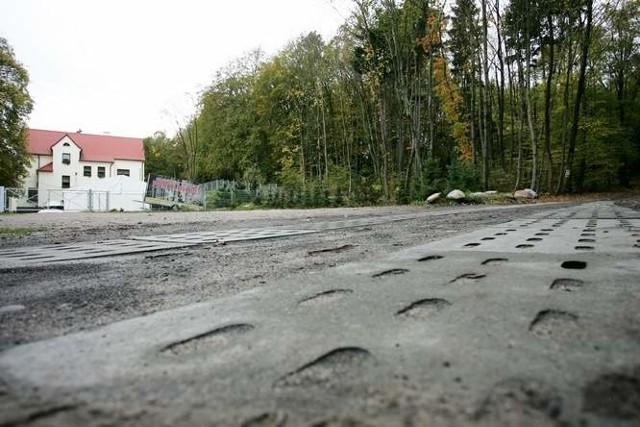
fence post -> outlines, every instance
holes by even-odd
[[[5,188],[4,186],[0,186],[0,213],[1,213],[5,212],[6,208],[6,195]]]

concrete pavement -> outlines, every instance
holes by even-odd
[[[149,405],[172,412],[167,423],[202,424],[207,420],[214,424],[299,425],[314,420],[346,420],[377,425],[495,425],[636,425],[640,424],[640,214],[602,201],[535,215],[392,254],[376,261],[350,264],[299,279],[285,280],[274,286],[112,324],[93,330],[16,347],[0,354],[0,375],[15,389],[36,390],[39,395],[73,405],[84,402],[113,402],[134,407]]]

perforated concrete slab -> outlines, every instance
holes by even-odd
[[[26,247],[6,249],[0,250],[0,268],[12,268],[38,265],[55,262],[63,262],[84,260],[96,258],[117,256],[156,251],[180,248],[195,245],[190,243],[153,242],[122,239],[88,243]]]
[[[570,254],[582,252],[615,253],[640,252],[640,236],[637,231],[640,227],[640,219],[628,220],[628,224],[620,220],[607,219],[603,220],[571,219],[558,220],[550,219],[544,219],[526,223],[518,222],[509,223],[499,227],[493,227],[481,230],[438,243],[433,247],[443,250],[467,250],[495,252],[552,253]]]
[[[569,210],[562,223],[530,251],[515,249],[514,244],[540,229],[551,228],[557,219],[535,217],[405,250],[375,261],[351,264],[225,298],[116,323],[98,329],[17,347],[0,354],[0,370],[15,381],[48,393],[79,393],[90,402],[117,400],[119,396],[157,401],[169,407],[181,401],[172,411],[184,411],[185,416],[204,407],[241,425],[247,412],[284,414],[292,425],[310,414],[349,414],[356,418],[373,418],[381,425],[403,425],[406,416],[420,410],[446,419],[450,425],[514,423],[520,425],[586,424],[591,425],[632,425],[638,421],[637,402],[625,400],[638,396],[640,340],[640,251],[630,240],[637,224],[608,218],[611,209],[622,215],[631,213],[607,203],[583,206],[591,217],[576,220]],[[598,242],[590,252],[571,249],[590,221]],[[500,244],[477,239],[513,228],[518,225]],[[477,241],[486,246],[463,247],[461,243]],[[607,219],[599,219],[599,212],[607,213]]]
[[[298,230],[275,228],[266,228],[262,229],[247,229],[221,230],[206,232],[199,232],[175,234],[137,237],[133,237],[134,240],[143,241],[199,244],[229,242],[285,237],[312,233],[315,231],[305,230]]]

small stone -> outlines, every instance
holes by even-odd
[[[0,307],[0,314],[11,313],[18,312],[24,310],[26,307],[22,305],[16,305],[8,305]]]
[[[489,190],[484,192],[485,195],[495,195],[499,193],[495,190]]]
[[[439,192],[431,195],[426,199],[427,203],[433,203],[438,200],[441,196],[441,193]]]
[[[446,197],[451,200],[461,200],[465,198],[465,193],[458,189],[454,189],[456,190],[451,191]]]

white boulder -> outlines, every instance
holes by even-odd
[[[484,192],[475,192],[470,194],[470,197],[475,198],[485,198],[489,196]]]
[[[446,197],[447,199],[454,200],[462,200],[466,198],[465,193],[458,189],[454,189],[456,190],[452,190]]]
[[[441,196],[441,193],[439,192],[431,195],[426,199],[427,203],[433,203],[438,200]]]
[[[519,190],[515,191],[513,195],[515,198],[534,199],[538,197],[537,193],[534,190],[530,189],[522,189],[524,190]]]

